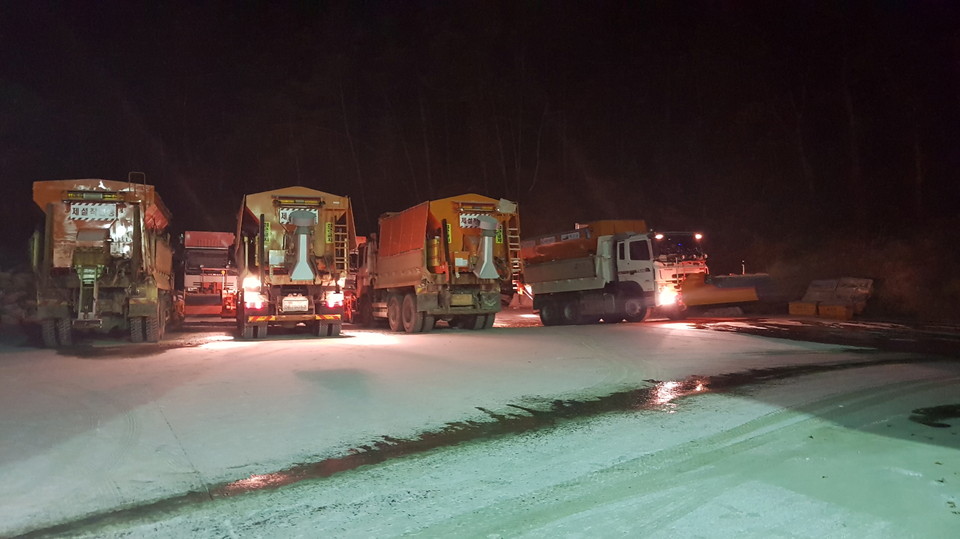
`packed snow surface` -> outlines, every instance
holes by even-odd
[[[502,327],[476,332],[449,328],[415,335],[348,329],[341,338],[319,339],[287,334],[249,343],[209,334],[184,347],[103,343],[65,352],[7,346],[0,353],[0,537],[46,529],[50,534],[99,536],[378,537],[402,535],[491,537],[730,536],[954,537],[960,524],[960,418],[943,418],[940,428],[916,421],[916,410],[960,404],[960,364],[948,359],[712,331],[685,322],[569,327]],[[234,496],[218,494],[227,484],[252,484],[299,465],[356,454],[385,441],[398,444],[460,424],[475,424],[550,411],[559,402],[583,402],[641,388],[651,389],[654,400],[631,409],[564,418],[544,427],[470,440],[287,485]],[[716,390],[709,385],[721,375],[753,370],[828,365],[800,376],[764,379]],[[694,391],[676,395],[669,389],[682,382],[703,379]],[[199,493],[189,504],[162,505],[189,492]],[[113,520],[98,516],[120,509]]]

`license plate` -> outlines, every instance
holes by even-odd
[[[451,297],[451,305],[456,306],[469,306],[473,305],[473,296],[470,294],[453,294]]]

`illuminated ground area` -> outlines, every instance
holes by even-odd
[[[640,535],[654,537],[831,537],[953,537],[960,514],[960,427],[935,428],[910,420],[910,412],[927,403],[954,399],[960,386],[960,371],[955,364],[912,364],[859,369],[810,376],[735,394],[703,394],[674,403],[666,400],[659,409],[605,415],[548,429],[433,451],[279,489],[189,505],[167,514],[126,515],[119,523],[93,526],[84,532],[94,536],[253,536],[276,537],[421,535],[432,537],[548,537]]]
[[[428,536],[608,536],[622,533],[765,536],[937,536],[957,522],[959,436],[957,426],[958,365],[954,359],[711,331],[695,322],[569,327],[501,327],[479,332],[451,329],[415,335],[356,329],[335,340],[283,335],[260,342],[233,341],[226,331],[176,335],[160,346],[129,348],[94,342],[87,348],[61,352],[7,347],[0,359],[0,474],[0,536],[25,533],[155,536],[387,536],[418,532]],[[322,462],[338,462],[348,471],[230,497],[226,485],[255,486]],[[351,457],[379,449],[388,453],[378,464],[353,468]],[[386,451],[459,430],[432,449]],[[636,405],[600,410],[596,404],[617,395],[636,396]],[[483,424],[508,424],[499,432]]]

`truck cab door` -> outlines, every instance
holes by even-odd
[[[617,257],[618,277],[619,281],[633,281],[639,283],[642,289],[647,292],[654,291],[655,270],[652,258],[651,245],[647,238],[629,238],[617,243]]]

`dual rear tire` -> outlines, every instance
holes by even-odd
[[[567,325],[577,325],[591,323],[599,321],[599,317],[583,315],[581,305],[577,299],[558,299],[544,301],[540,307],[540,314],[541,322],[544,326]]]
[[[390,329],[395,332],[418,333],[430,332],[434,329],[437,317],[418,310],[416,294],[410,292],[405,294],[391,294],[387,300],[387,318]],[[496,313],[487,314],[457,315],[450,323],[464,329],[476,330],[489,329],[495,324]]]
[[[435,317],[417,309],[417,302],[416,295],[411,292],[404,294],[391,294],[387,301],[387,316],[390,329],[395,332],[418,333],[431,331],[435,325]]]
[[[624,320],[631,322],[643,322],[648,316],[648,310],[641,298],[628,298],[624,303],[624,313],[607,313],[599,315],[584,315],[579,299],[555,299],[551,298],[543,301],[539,308],[541,321],[544,326],[592,324],[598,323],[601,319],[608,323],[618,323]]]
[[[157,343],[162,339],[165,333],[168,311],[165,307],[168,303],[161,295],[161,299],[156,306],[155,312],[148,316],[132,316],[128,318],[129,335],[131,342],[136,343],[146,342],[151,343]]]
[[[488,313],[490,314],[466,315],[462,315],[456,318],[456,325],[460,328],[472,330],[479,330],[488,329],[492,327],[495,321],[496,313]]]
[[[59,318],[55,319],[46,319],[41,322],[41,330],[43,343],[45,347],[50,348],[67,347],[73,344],[72,326],[70,320],[65,318]]]

